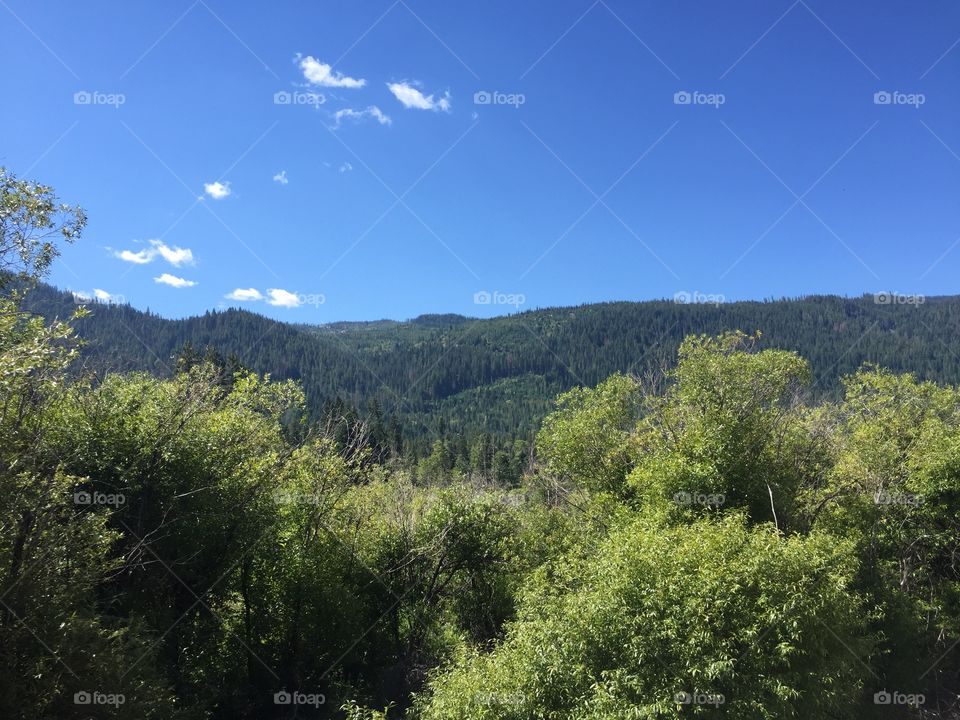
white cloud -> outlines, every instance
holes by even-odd
[[[93,297],[100,302],[113,303],[124,303],[124,296],[112,294],[102,289],[94,288],[93,291]],[[81,293],[82,295],[86,295],[85,293]]]
[[[433,94],[425,96],[419,89],[409,82],[387,83],[388,89],[405,108],[449,112],[451,108],[451,97],[449,92],[445,92],[442,97],[436,101]]]
[[[168,262],[173,265],[178,267],[183,264],[192,264],[194,260],[191,249],[181,248],[177,246],[170,247],[159,241],[153,241],[152,243],[157,253],[163,257]]]
[[[136,252],[129,250],[114,252],[115,256],[124,261],[139,264],[146,264],[151,262],[159,255],[171,264],[178,267],[184,264],[193,264],[194,258],[191,250],[177,246],[169,246],[159,240],[149,240],[150,247]]]
[[[299,67],[302,71],[305,79],[311,84],[325,87],[340,88],[350,88],[355,89],[365,87],[366,79],[356,79],[332,71],[332,67],[310,56],[302,58],[298,55]]]
[[[154,278],[155,283],[165,284],[175,288],[182,288],[195,286],[197,283],[194,281],[187,280],[168,273],[164,273],[159,276]]]
[[[273,180],[283,185],[287,185],[289,181],[286,175],[286,170],[283,170],[273,176]]]
[[[241,288],[237,288],[225,296],[227,299],[244,302],[247,301],[258,301],[263,299],[263,295],[255,288],[249,288],[245,289]]]
[[[219,181],[211,183],[204,183],[204,189],[205,193],[216,200],[224,199],[232,193],[229,182],[223,183]]]
[[[301,300],[299,296],[282,289],[268,289],[268,293],[269,297],[268,302],[270,305],[282,307],[293,308],[297,307],[301,305]]]
[[[138,264],[145,264],[151,262],[157,254],[150,249],[145,249],[138,252],[134,252],[129,250],[125,250],[115,253],[116,257],[127,262]]]
[[[225,296],[226,299],[243,302],[250,301],[258,301],[266,299],[269,304],[274,306],[292,308],[298,307],[303,304],[302,297],[283,289],[268,289],[266,298],[260,291],[254,288],[236,288]]]
[[[159,255],[171,264],[177,266],[184,264],[191,264],[195,261],[191,250],[177,246],[171,247],[158,240],[150,240],[150,247],[136,252],[129,250],[114,252],[115,256],[124,261],[136,264],[146,264],[151,262]]]
[[[352,164],[348,162],[344,162],[339,168],[339,172],[343,173],[348,172],[353,170]]]
[[[369,117],[375,119],[380,125],[390,125],[392,122],[391,118],[382,112],[379,107],[372,105],[362,110],[357,110],[350,108],[346,108],[336,111],[333,116],[335,121],[334,129],[339,128],[342,120],[345,118],[359,122]]]
[[[80,291],[71,291],[74,301],[80,304],[84,304],[93,301],[112,304],[122,304],[126,302],[124,295],[113,294],[99,288],[94,288],[92,292]]]

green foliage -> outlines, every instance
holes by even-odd
[[[861,583],[882,610],[879,620],[887,635],[882,663],[885,675],[898,687],[915,688],[947,683],[960,665],[948,652],[952,638],[960,638],[960,572],[955,561],[960,549],[960,391],[869,367],[846,380],[847,394],[843,403],[824,409],[820,422],[831,428],[833,460],[829,473],[805,489],[801,499],[809,526],[826,528],[856,540],[864,568]]]
[[[59,202],[51,187],[18,178],[4,167],[0,167],[0,272],[16,274],[36,281],[46,274],[52,261],[58,256],[59,250],[55,241],[73,242],[79,237],[86,223],[86,216],[81,208],[69,206]]]
[[[548,471],[592,490],[618,493],[623,491],[625,478],[631,464],[626,442],[637,421],[640,398],[639,386],[635,380],[621,375],[615,375],[594,388],[576,388],[559,396],[556,411],[545,419],[537,440],[538,455],[543,460]]]
[[[15,299],[0,298],[0,498],[0,674],[0,716],[11,718],[88,718],[90,708],[74,700],[99,694],[110,701],[104,708],[115,718],[159,718],[171,716],[172,694],[148,661],[153,652],[137,617],[121,618],[98,612],[98,593],[105,579],[120,568],[113,548],[120,535],[110,525],[109,514],[88,508],[75,493],[86,479],[67,469],[61,459],[46,452],[45,441],[56,424],[57,409],[83,388],[66,385],[66,369],[78,352],[71,327],[62,322],[45,323],[21,311]],[[32,279],[40,278],[58,252],[50,237],[74,240],[86,222],[82,211],[57,204],[50,188],[22,181],[0,168],[0,269]]]
[[[350,701],[341,707],[346,716],[346,720],[387,720],[389,713],[389,706],[380,711],[362,706],[354,701]]]
[[[302,382],[313,420],[323,420],[325,409],[337,398],[363,415],[374,399],[383,413],[383,425],[402,431],[402,443],[393,442],[412,462],[430,454],[434,440],[464,437],[469,446],[480,433],[489,433],[504,450],[517,438],[529,443],[557,394],[578,386],[595,386],[616,372],[646,378],[672,363],[685,336],[715,335],[740,328],[764,330],[756,348],[793,350],[808,361],[816,382],[809,387],[816,398],[838,399],[842,394],[841,377],[857,370],[865,362],[943,383],[960,383],[960,354],[954,353],[952,329],[960,322],[960,301],[955,297],[929,298],[921,305],[877,305],[872,295],[858,298],[816,296],[793,300],[727,303],[720,306],[669,302],[610,303],[530,311],[507,317],[478,320],[454,316],[415,319],[407,322],[338,323],[324,326],[293,325],[234,309],[173,321],[123,305],[91,303],[94,313],[76,325],[79,336],[87,340],[84,364],[99,371],[147,371],[166,377],[176,366],[171,360],[188,341],[197,350],[213,346],[225,357],[233,353],[244,367],[280,380],[291,379]],[[29,293],[27,309],[50,319],[70,315],[76,302],[72,296],[42,285]]]
[[[815,443],[805,428],[800,391],[810,378],[808,364],[794,353],[777,350],[754,351],[757,338],[733,332],[716,338],[690,337],[681,345],[678,366],[670,374],[671,385],[663,395],[648,398],[648,409],[634,439],[634,451],[640,460],[629,481],[647,501],[671,500],[690,512],[711,511],[721,506],[746,508],[753,519],[775,522],[782,528],[789,526],[795,493],[814,468],[818,457]]]
[[[588,560],[575,559],[566,574],[572,590],[557,594],[554,578],[540,574],[524,592],[518,620],[510,626],[505,642],[490,654],[469,654],[433,681],[432,694],[423,706],[423,718],[649,718],[702,715],[736,718],[847,717],[858,699],[870,646],[861,638],[861,602],[850,589],[855,564],[848,547],[826,536],[785,539],[765,528],[750,529],[741,518],[733,516],[721,521],[699,521],[691,526],[669,528],[641,518],[612,533]],[[684,693],[695,701],[683,708]]]
[[[523,570],[529,565],[518,529],[519,506],[503,491],[458,486],[442,489],[416,487],[399,477],[354,488],[348,496],[342,520],[358,529],[352,552],[393,597],[402,598],[391,610],[391,623],[398,643],[398,661],[413,682],[464,642],[485,643],[495,639],[514,610],[513,597]]]
[[[95,612],[96,589],[108,574],[118,570],[118,560],[110,551],[119,534],[109,528],[107,514],[87,511],[73,500],[79,479],[59,472],[41,473],[25,472],[0,476],[0,492],[5,499],[0,515],[0,562],[5,570],[0,586],[3,596],[0,618],[0,715],[6,718],[86,718],[90,709],[73,701],[77,693],[98,693],[125,698],[110,717],[123,718],[170,718],[173,696],[148,661],[153,651],[137,617],[124,620]]]
[[[677,339],[678,363],[667,374],[620,375],[643,359],[634,351],[670,318],[708,323],[711,310],[654,305],[652,316],[621,304],[489,320],[487,336],[467,340],[477,321],[444,315],[402,324],[292,328],[244,313],[216,314],[174,325],[126,308],[100,307],[47,323],[24,310],[20,291],[0,301],[0,687],[0,716],[19,719],[96,717],[207,720],[294,717],[363,720],[634,718],[866,718],[922,716],[916,707],[875,705],[872,694],[883,690],[925,698],[923,716],[947,716],[958,698],[960,611],[960,390],[916,378],[960,371],[928,348],[928,364],[916,377],[868,366],[843,379],[844,397],[818,398],[811,370],[836,361],[837,339],[876,311],[862,302],[815,298],[796,305],[748,304],[730,309],[730,318],[766,318],[780,334],[812,349],[811,361],[741,331]],[[83,212],[56,204],[51,190],[2,174],[0,269],[37,280],[56,254],[55,235],[71,241],[84,225]],[[73,327],[116,332],[127,321],[178,357],[168,373],[70,373],[80,349]],[[903,315],[890,319],[885,341],[868,347],[884,358],[918,343]],[[412,370],[423,370],[421,393],[400,409],[384,400],[408,386]],[[949,327],[958,304],[944,301],[924,309],[934,327]],[[537,436],[535,458],[528,439],[553,390],[564,390]],[[829,323],[835,338],[821,341],[810,307]],[[247,356],[223,355],[221,339],[243,344]],[[530,323],[547,345],[529,354]],[[385,370],[382,384],[371,384],[368,364]],[[277,330],[277,345],[258,343],[267,330]],[[600,384],[567,390],[582,375]],[[157,370],[134,357],[125,369]],[[279,381],[254,371],[275,368]]]

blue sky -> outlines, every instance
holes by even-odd
[[[59,286],[90,295],[96,290],[173,318],[234,305],[295,322],[411,317],[432,311],[487,316],[523,309],[608,300],[717,296],[732,299],[861,292],[955,293],[960,251],[960,6],[953,2],[830,2],[815,0],[714,3],[593,0],[446,2],[427,0],[263,3],[179,0],[149,3],[1,0],[0,39],[15,68],[0,79],[7,110],[0,114],[0,161],[14,172],[55,186],[63,200],[85,206],[91,219],[83,240],[65,250],[50,279]]]

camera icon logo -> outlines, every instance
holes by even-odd
[[[93,98],[92,94],[88,91],[79,91],[74,93],[73,98],[74,104],[81,105],[88,105],[92,103]]]
[[[892,704],[892,695],[888,692],[885,689],[874,694],[874,703],[878,705],[888,705]]]
[[[691,104],[692,100],[692,96],[690,92],[686,91],[678,91],[674,93],[673,100],[674,104],[679,105],[687,105]]]
[[[878,91],[874,93],[874,104],[879,105],[888,105],[892,103],[892,94],[887,91]]]
[[[274,694],[274,703],[278,705],[289,705],[293,703],[293,698],[291,694],[285,690],[282,690]]]
[[[287,91],[276,91],[273,96],[273,100],[274,104],[281,105],[287,105],[291,104],[292,100],[292,94]]]
[[[674,702],[677,704],[691,704],[693,699],[692,695],[686,692],[677,692],[674,697]]]
[[[90,692],[84,691],[79,691],[74,694],[74,703],[78,705],[87,705],[92,704],[93,698]]]
[[[474,93],[474,104],[479,105],[488,105],[492,103],[492,96],[490,92],[486,91],[478,91]]]
[[[492,296],[490,292],[486,291],[479,291],[474,294],[474,303],[480,305],[491,304],[492,300]]]
[[[90,493],[86,491],[77,491],[73,493],[73,500],[75,504],[80,505],[90,505],[92,501],[92,497]]]

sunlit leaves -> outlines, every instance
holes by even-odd
[[[59,254],[58,242],[72,242],[78,238],[86,224],[86,215],[80,207],[72,207],[59,202],[51,187],[18,178],[5,168],[0,167],[0,272],[16,274],[31,279],[38,279],[46,274],[51,263]]]

